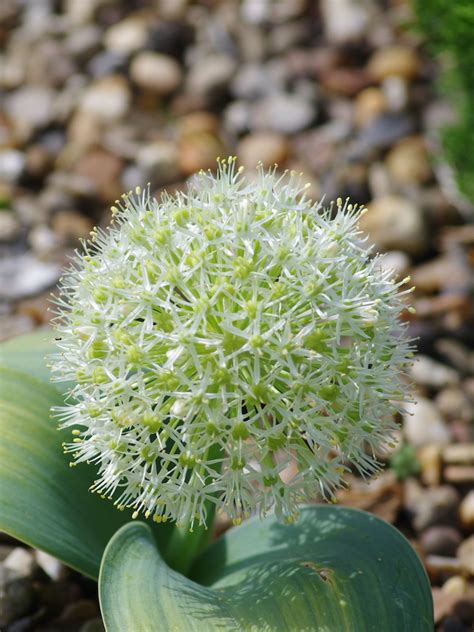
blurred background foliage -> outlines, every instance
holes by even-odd
[[[474,145],[474,2],[470,0],[413,0],[419,26],[426,36],[428,48],[434,53],[439,55],[444,70],[439,80],[440,91],[446,95],[454,106],[457,115],[456,122],[442,131],[442,141],[447,160],[455,169],[460,189],[470,200],[474,201],[474,153],[471,149]]]

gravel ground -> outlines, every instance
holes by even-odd
[[[314,198],[346,197],[369,206],[362,222],[377,250],[386,252],[386,263],[400,279],[409,274],[417,288],[411,299],[417,315],[405,314],[412,335],[418,337],[418,354],[412,373],[415,404],[400,421],[400,445],[384,473],[369,485],[354,477],[348,489],[339,494],[340,502],[372,511],[400,527],[420,553],[432,581],[437,631],[470,632],[474,616],[474,299],[474,209],[456,191],[451,172],[439,157],[437,129],[452,119],[450,108],[435,96],[436,65],[424,53],[422,39],[410,25],[411,17],[407,1],[345,0],[224,0],[134,0],[9,0],[0,6],[0,340],[48,325],[48,297],[69,254],[96,224],[108,224],[110,203],[124,190],[150,182],[154,191],[179,189],[193,171],[215,167],[215,157],[234,154],[250,170],[257,161],[303,172]],[[44,554],[28,549],[0,534],[0,629],[9,632],[32,631],[101,631],[95,585]]]

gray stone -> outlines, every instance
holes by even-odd
[[[378,250],[400,250],[412,255],[419,255],[426,249],[427,237],[425,220],[422,210],[409,199],[394,195],[386,195],[375,199],[367,205],[367,213],[361,217],[360,224],[361,229],[369,235],[369,241],[375,245]]]
[[[403,426],[405,434],[410,443],[416,447],[420,447],[429,444],[444,445],[450,442],[450,433],[439,412],[435,405],[428,399],[418,396],[415,401],[405,404],[403,416]]]
[[[257,103],[253,112],[252,119],[252,124],[255,129],[279,132],[285,134],[291,134],[299,132],[306,128],[312,123],[316,116],[316,108],[315,104],[304,98],[299,95],[282,93],[268,96]]]
[[[460,500],[459,494],[454,487],[446,485],[426,489],[421,487],[414,479],[407,479],[405,487],[405,505],[412,515],[413,525],[418,532],[424,530],[433,525],[451,525],[456,524],[457,518],[457,513]]]
[[[187,88],[190,93],[201,96],[209,100],[220,97],[228,88],[237,66],[236,61],[228,55],[214,54],[198,60],[194,63],[189,72],[187,79]]]
[[[46,263],[41,261],[31,254],[25,253],[0,260],[0,300],[13,301],[38,294],[52,286],[58,281],[61,273],[61,269],[59,265],[54,263]]]
[[[360,159],[368,157],[372,153],[388,148],[402,138],[415,132],[416,128],[414,120],[411,116],[404,114],[385,113],[376,118],[368,125],[361,130],[349,152],[349,157],[353,159]]]
[[[455,384],[459,381],[459,377],[456,371],[445,365],[440,363],[425,355],[418,354],[410,370],[411,377],[417,384],[437,389],[450,384]]]
[[[323,20],[324,29],[326,36],[332,43],[339,44],[343,44],[359,40],[365,35],[370,24],[370,13],[367,2],[360,2],[360,0],[322,0],[320,4]]]
[[[79,106],[82,111],[91,114],[99,120],[107,121],[115,121],[123,117],[128,110],[131,98],[130,91],[127,81],[123,77],[112,75],[104,78],[99,79],[88,86],[80,99]]]
[[[8,149],[0,151],[0,181],[16,182],[24,169],[25,165],[25,154],[20,151],[12,149]]]
[[[17,218],[11,212],[5,211],[0,211],[0,242],[10,242],[15,240],[19,235],[21,231],[21,225]]]
[[[54,116],[54,105],[55,95],[53,91],[46,87],[34,86],[24,86],[15,91],[4,98],[4,106],[5,110],[8,114],[20,128],[26,127],[29,130],[44,126],[52,120]]]
[[[5,559],[3,563],[3,567],[15,573],[19,577],[29,577],[33,574],[36,564],[34,557],[31,551],[21,547],[15,547]]]

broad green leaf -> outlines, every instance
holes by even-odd
[[[347,508],[321,505],[304,508],[297,523],[289,526],[280,524],[273,518],[251,520],[229,531],[206,550],[195,565],[190,580],[166,566],[155,546],[149,528],[141,523],[127,524],[113,537],[104,554],[99,581],[99,593],[104,621],[108,632],[164,630],[207,632],[218,630],[341,632],[431,632],[433,627],[430,585],[420,561],[404,537],[394,528],[370,514]]]
[[[94,475],[94,467],[83,465],[73,468],[69,467],[68,458],[63,454],[62,442],[71,440],[70,433],[57,430],[50,416],[50,407],[62,404],[62,395],[49,384],[27,374],[8,368],[0,368],[0,529],[27,543],[50,553],[68,565],[92,577],[97,577],[102,553],[108,541],[117,529],[130,519],[130,512],[119,512],[110,501],[104,500],[88,491]],[[153,529],[163,548],[170,534],[171,526],[154,525]]]
[[[0,365],[6,367],[18,370],[29,374],[46,381],[50,381],[50,371],[47,365],[46,357],[55,352],[56,348],[53,342],[53,331],[49,329],[41,329],[32,333],[16,337],[10,340],[3,342],[0,346]]]

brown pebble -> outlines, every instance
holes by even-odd
[[[424,141],[421,137],[409,137],[401,140],[390,150],[386,157],[386,164],[389,172],[394,181],[402,185],[419,185],[424,183],[430,179],[431,175],[431,170]]]
[[[443,472],[445,480],[452,483],[474,483],[474,466],[460,465],[451,465],[444,468],[444,472]]]
[[[470,443],[468,444],[453,444],[445,446],[442,451],[442,455],[444,463],[451,464],[474,464],[474,443]]]
[[[474,529],[474,490],[471,490],[463,499],[459,507],[459,516],[461,524],[464,529],[469,530]]]
[[[121,189],[119,179],[123,166],[122,160],[115,155],[98,148],[91,150],[82,157],[75,166],[73,174],[81,176],[89,181],[93,192],[106,202],[116,199],[120,195]]]
[[[52,227],[55,233],[65,242],[75,244],[79,238],[87,238],[93,227],[93,223],[90,218],[71,210],[64,210],[55,214],[52,220]]]
[[[354,104],[354,122],[357,127],[361,128],[363,127],[372,121],[385,111],[387,103],[383,93],[379,88],[373,87],[368,87],[360,92],[355,99]]]
[[[457,557],[450,557],[435,555],[428,555],[425,559],[425,565],[428,572],[432,577],[437,577],[443,574],[451,575],[452,574],[457,574],[461,571],[462,565]]]
[[[470,574],[470,575],[474,575],[474,535],[472,535],[462,543],[459,547],[457,551],[457,558],[463,570]]]
[[[439,485],[441,478],[441,446],[431,444],[420,448],[417,452],[417,458],[421,468],[421,479],[423,483],[429,486],[435,486]]]
[[[272,166],[276,163],[281,166],[289,156],[290,150],[289,143],[285,136],[274,132],[257,132],[244,137],[239,143],[237,149],[237,155],[240,163],[246,167],[252,169],[260,162],[266,167]]]
[[[188,134],[181,139],[179,146],[178,164],[181,171],[188,176],[193,174],[201,170],[215,169],[217,157],[225,155],[227,152],[221,140],[216,136],[207,132],[199,132]]]
[[[426,554],[445,556],[454,556],[458,547],[461,543],[462,539],[461,534],[453,527],[441,525],[434,525],[422,533],[420,537],[420,543],[421,547]]]
[[[408,80],[414,79],[418,73],[420,68],[420,62],[415,52],[406,46],[394,45],[379,49],[373,54],[368,63],[367,69],[370,76],[376,81],[380,82],[391,76],[398,76]]]

